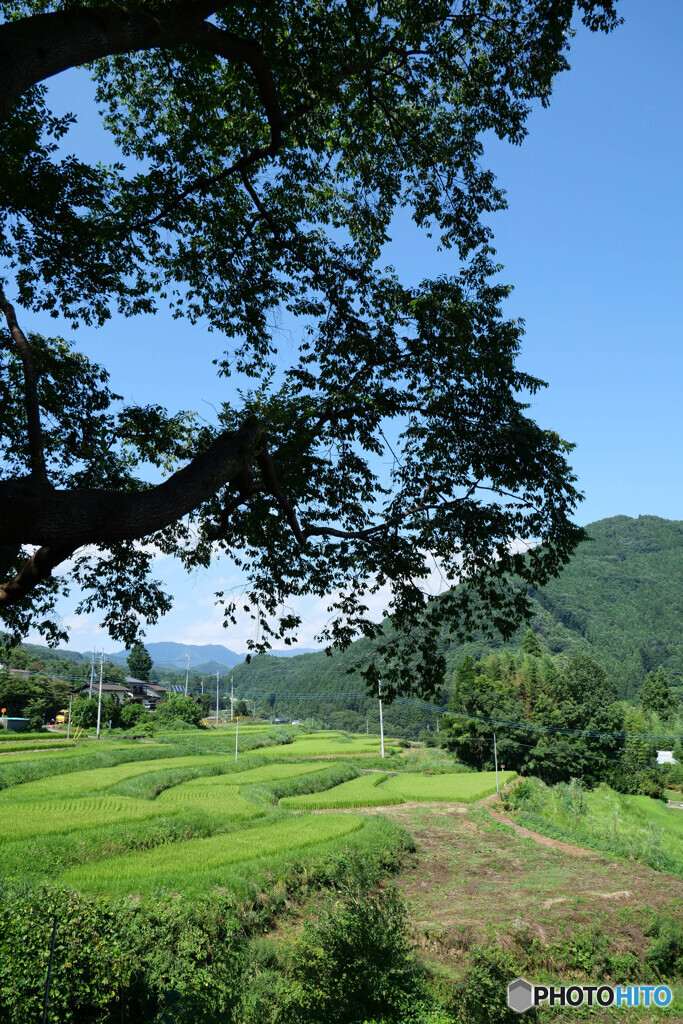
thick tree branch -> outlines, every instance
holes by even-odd
[[[283,124],[276,89],[269,65],[258,43],[218,28],[206,21],[222,5],[199,0],[177,0],[147,8],[112,4],[41,14],[0,26],[0,121],[5,118],[24,91],[58,73],[115,54],[178,46],[194,46],[231,61],[246,64],[254,75],[271,131],[271,147],[278,148]]]
[[[33,591],[38,584],[50,576],[53,568],[73,554],[75,548],[62,545],[40,547],[28,560],[14,578],[6,583],[0,585],[0,607],[16,603]]]
[[[36,544],[42,547],[67,547],[71,550],[89,543],[104,544],[140,538],[168,526],[192,511],[224,486],[243,480],[245,471],[253,461],[256,440],[263,427],[252,418],[237,431],[221,434],[208,449],[161,484],[141,492],[122,492],[102,490],[47,490],[29,478],[0,481],[0,544],[9,545],[13,543]]]
[[[21,545],[16,543],[7,545],[0,545],[0,578],[6,575],[18,558],[21,550]]]
[[[12,338],[16,345],[22,361],[24,381],[24,401],[27,419],[27,429],[29,445],[31,473],[32,479],[47,483],[47,476],[44,458],[36,373],[31,346],[18,324],[14,308],[0,287],[0,309],[4,315]]]

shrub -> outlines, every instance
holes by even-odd
[[[168,693],[162,702],[158,704],[155,714],[158,722],[163,723],[166,728],[173,723],[183,723],[187,725],[199,727],[202,717],[202,709],[191,697],[187,697],[182,694]]]
[[[357,875],[333,896],[329,896],[317,922],[305,924],[303,932],[279,963],[276,955],[269,947],[256,948],[256,970],[239,1019],[244,1024],[261,1024],[276,1020],[282,1024],[353,1024],[360,1021],[380,1020],[385,1024],[403,1021],[412,1004],[417,1003],[424,990],[423,970],[411,953],[407,937],[407,916],[403,902],[394,888],[372,893],[362,876],[362,870],[355,866]]]
[[[667,916],[657,915],[646,932],[653,940],[646,953],[646,963],[657,977],[666,980],[683,977],[683,926],[681,922]]]
[[[2,1024],[19,1024],[40,1019],[53,924],[56,920],[54,956],[49,1007],[49,1024],[95,1024],[116,1019],[149,1024],[161,1020],[187,1019],[196,1024],[211,1024],[229,1014],[237,998],[238,977],[244,962],[246,945],[230,897],[213,894],[211,899],[134,904],[127,901],[111,904],[63,890],[47,888],[27,894],[19,892],[6,896],[0,906],[0,928],[4,937],[0,950],[0,1000]]]
[[[466,976],[455,988],[451,1008],[458,1024],[516,1024],[520,1019],[519,1015],[507,1006],[507,988],[510,981],[520,974],[519,967],[512,954],[491,943],[487,945],[473,947]],[[525,1019],[535,1019],[535,1012],[525,1015]]]

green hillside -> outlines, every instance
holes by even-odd
[[[619,516],[589,524],[586,528],[590,540],[583,542],[561,576],[542,590],[532,594],[534,610],[530,625],[544,646],[552,654],[588,653],[612,675],[621,698],[635,698],[648,672],[663,664],[672,682],[680,688],[683,675],[683,523],[645,515],[635,519]],[[360,640],[344,652],[330,657],[320,653],[299,656],[286,661],[263,654],[234,669],[235,688],[264,696],[271,707],[302,715],[315,713],[314,701],[296,701],[297,694],[363,691],[362,681],[356,670],[366,663],[373,650],[373,641]],[[450,689],[450,675],[467,652],[478,659],[493,650],[518,649],[525,627],[507,643],[481,638],[467,644],[452,644],[444,637],[443,646],[449,669],[446,689]],[[414,714],[411,708],[394,706],[390,713],[395,725],[408,724]],[[360,716],[377,705],[359,699],[354,706]],[[325,702],[325,718],[335,714]],[[339,712],[334,724],[345,727]],[[286,702],[278,696],[284,692],[292,696]]]

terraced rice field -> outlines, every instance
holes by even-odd
[[[175,813],[181,809],[195,809],[233,820],[245,821],[264,816],[267,811],[240,796],[241,786],[309,775],[330,769],[330,764],[269,764],[240,772],[194,778],[165,790],[154,800],[110,795],[91,796],[93,792],[109,789],[126,780],[148,774],[154,777],[165,770],[209,765],[225,767],[225,759],[191,757],[127,763],[113,767],[42,779],[3,791],[4,805],[12,804],[4,815],[0,842],[8,842],[33,836],[69,832],[115,822],[125,822]]]
[[[490,795],[496,791],[495,772],[430,775],[418,773],[395,774],[389,777],[385,774],[369,774],[334,787],[324,792],[292,797],[281,800],[281,806],[291,809],[310,810],[315,809],[380,806],[398,804],[408,801],[424,802],[443,801],[470,803]],[[515,772],[499,772],[500,787],[516,776]]]
[[[58,798],[67,794],[72,797],[76,797],[107,789],[122,781],[151,771],[212,766],[217,768],[231,764],[225,754],[212,754],[200,757],[191,755],[185,757],[161,758],[147,761],[138,760],[109,767],[70,773],[68,776],[56,774],[0,791],[0,803],[13,803],[18,800]]]
[[[332,735],[328,732],[299,739],[290,744],[283,744],[266,748],[259,752],[266,756],[271,757],[304,756],[309,757],[314,756],[380,754],[380,741],[378,737],[365,735],[348,737]],[[386,740],[385,745],[387,749],[391,749],[394,745]]]
[[[305,810],[364,807],[373,805],[378,802],[382,804],[403,803],[402,797],[396,796],[392,798],[384,796],[384,788],[381,789],[382,798],[378,801],[378,787],[389,777],[383,773],[374,773],[361,776],[322,792],[282,798],[279,806],[288,809]]]
[[[351,835],[364,848],[376,831],[379,843],[394,842],[391,824],[381,819],[371,822],[366,816],[300,815],[305,810],[363,807],[417,800],[474,800],[493,791],[495,783],[490,776],[369,773],[352,778],[358,770],[347,756],[378,753],[378,737],[352,736],[329,732],[296,736],[293,742],[260,747],[235,763],[229,729],[212,733],[190,733],[174,739],[171,734],[146,752],[135,744],[82,742],[71,750],[44,752],[47,762],[21,763],[7,769],[0,762],[0,785],[4,774],[6,788],[0,791],[0,809],[4,825],[0,839],[0,868],[8,878],[44,882],[111,894],[150,893],[160,889],[191,890],[244,884],[267,870],[279,877],[296,859],[328,856],[333,849],[342,852]]]
[[[10,812],[4,815],[0,837],[0,843],[55,833],[76,831],[116,821],[121,822],[150,818],[169,811],[169,807],[160,807],[156,802],[119,797],[85,797],[81,799],[62,799],[46,801],[29,801],[17,803]]]
[[[345,815],[280,821],[231,833],[114,857],[101,862],[74,867],[60,878],[60,884],[81,890],[122,894],[152,892],[162,888],[180,890],[199,889],[226,884],[226,869],[248,861],[250,871],[257,870],[260,863],[274,856],[285,855],[350,835],[364,827],[364,818]]]

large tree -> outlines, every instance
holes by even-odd
[[[82,610],[101,609],[111,635],[129,645],[170,603],[150,574],[154,548],[177,555],[190,569],[226,550],[249,578],[249,603],[263,637],[292,633],[298,617],[280,611],[287,596],[333,594],[324,639],[343,644],[359,632],[373,633],[364,597],[390,583],[396,641],[368,674],[372,685],[382,670],[387,696],[402,686],[406,663],[428,693],[444,668],[433,639],[438,622],[447,619],[461,635],[482,622],[509,632],[529,606],[523,583],[539,587],[567,561],[581,534],[570,519],[578,495],[566,457],[572,446],[526,417],[524,399],[543,383],[515,368],[522,327],[502,314],[508,288],[500,283],[486,217],[504,206],[504,194],[481,161],[484,131],[519,144],[532,102],[548,102],[554,77],[565,68],[575,14],[593,31],[616,25],[615,0],[401,0],[378,4],[308,0],[218,4],[199,0],[134,0],[128,4],[1,0],[0,38],[1,281],[0,416],[0,609],[15,636],[38,627],[54,642],[64,635],[53,612],[56,598],[70,580],[83,590]],[[224,404],[211,427],[158,406],[128,406],[108,388],[107,373],[59,339],[31,333],[31,313],[44,310],[93,331],[107,319],[153,312],[164,304],[186,319],[220,374],[246,380],[240,400]],[[105,124],[121,153],[121,162],[90,164],[67,152],[70,118],[51,113],[47,79],[84,64],[92,71]],[[417,284],[403,282],[381,256],[400,210],[443,249],[443,275]],[[429,604],[422,584],[435,560],[445,580],[467,579],[469,585]],[[301,326],[302,342],[280,346],[273,323],[282,313]],[[151,471],[162,467],[170,474],[160,484]],[[535,544],[523,557],[519,541]]]
[[[153,660],[144,645],[139,641],[134,643],[127,657],[127,661],[128,669],[132,676],[141,680],[148,680],[150,672],[153,666]]]

